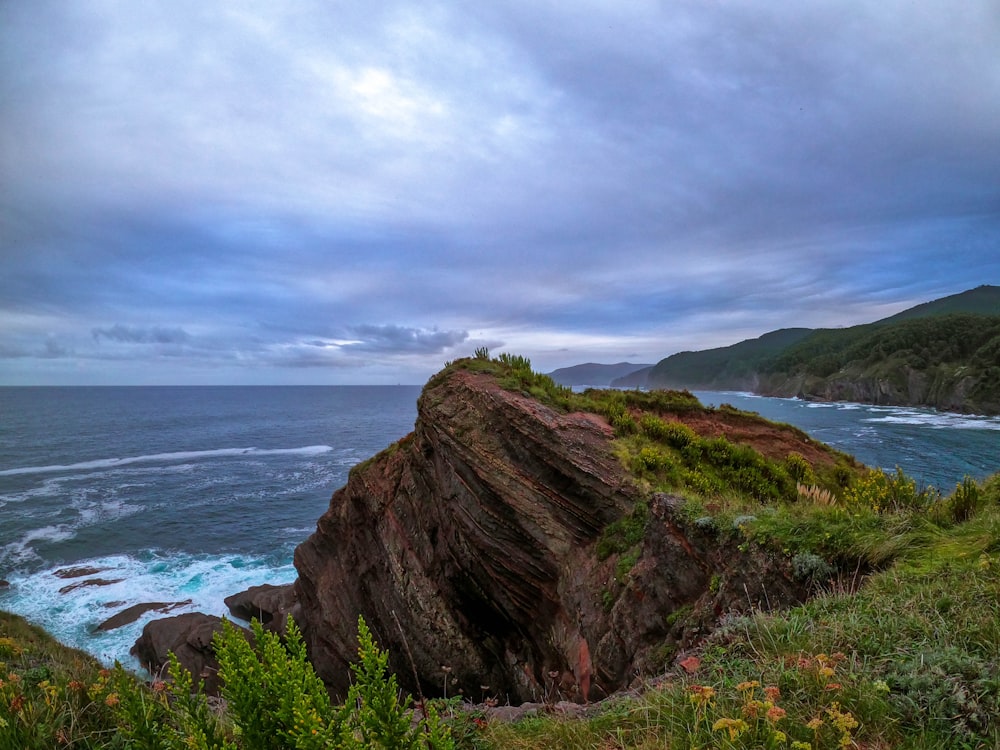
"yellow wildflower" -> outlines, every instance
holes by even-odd
[[[720,731],[724,730],[728,731],[730,740],[733,741],[749,728],[747,723],[741,719],[723,718],[716,721],[713,725],[713,731]]]

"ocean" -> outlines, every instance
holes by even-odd
[[[223,597],[262,583],[286,583],[294,580],[293,550],[311,533],[334,491],[345,483],[349,469],[413,430],[419,386],[272,387],[74,387],[0,388],[0,576],[12,585],[0,591],[0,608],[19,613],[67,642],[105,661],[137,666],[127,653],[153,612],[120,629],[94,633],[96,625],[127,606],[148,602],[186,602],[171,613],[195,611],[226,615]],[[705,404],[728,403],[798,427],[873,466],[901,467],[921,483],[949,490],[967,474],[980,479],[1000,469],[1000,418],[954,415],[920,409],[815,403],[734,393],[697,392]],[[82,578],[60,578],[55,572],[83,565],[101,572]],[[74,585],[98,577],[105,585]]]

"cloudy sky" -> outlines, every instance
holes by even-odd
[[[231,383],[421,383],[442,364],[482,346],[528,355],[539,371],[587,361],[654,362],[676,351],[724,345],[780,327],[845,325],[874,320],[927,300],[1000,280],[1000,4],[993,0],[771,0],[388,2],[163,0],[0,1],[0,384]]]

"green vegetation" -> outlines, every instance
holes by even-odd
[[[650,387],[720,388],[735,383],[739,389],[764,364],[783,351],[812,333],[811,329],[801,328],[774,330],[756,339],[745,340],[731,346],[699,351],[680,352],[658,362],[649,373],[647,380]]]
[[[62,646],[39,629],[8,613],[0,613],[0,750],[50,750],[57,747],[158,750],[297,750],[355,748],[447,749],[456,746],[449,726],[430,703],[415,711],[409,698],[401,698],[395,676],[387,672],[388,655],[377,646],[363,620],[359,618],[358,661],[351,666],[355,678],[344,706],[333,705],[324,686],[307,660],[303,640],[290,617],[285,641],[252,622],[252,642],[228,622],[215,638],[224,701],[221,711],[193,686],[191,675],[172,659],[169,680],[156,679],[147,685],[122,668],[104,669],[86,654]],[[450,723],[461,730],[466,721],[463,715]]]
[[[818,507],[803,501],[778,508],[764,507],[738,525],[750,543],[785,543],[795,575],[824,582],[819,593],[805,605],[787,611],[727,619],[698,655],[684,660],[676,671],[638,696],[611,701],[587,719],[532,718],[513,725],[489,724],[479,747],[514,748],[795,748],[799,750],[847,747],[889,748],[996,747],[1000,741],[1000,473],[979,484],[966,479],[951,495],[928,504],[916,501],[920,493],[902,497],[909,485],[896,474],[872,481],[859,500],[870,505]],[[881,573],[837,572],[824,554],[797,551],[812,547],[834,558],[881,560]],[[958,521],[956,508],[971,509],[965,521]]]
[[[879,383],[878,397],[882,402],[933,406],[995,414],[1000,412],[1000,287],[984,287],[922,305],[879,322],[840,329],[784,329],[728,347],[696,352],[681,352],[659,362],[651,371],[647,382],[653,387],[752,388],[768,394],[842,398],[863,401],[874,398],[871,383]]]

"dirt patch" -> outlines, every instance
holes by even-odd
[[[662,418],[683,423],[704,438],[723,437],[733,443],[749,445],[767,458],[776,461],[784,460],[792,451],[800,453],[811,465],[834,466],[841,454],[827,446],[811,438],[805,433],[791,426],[773,423],[752,415],[716,410],[711,412],[663,413]]]

